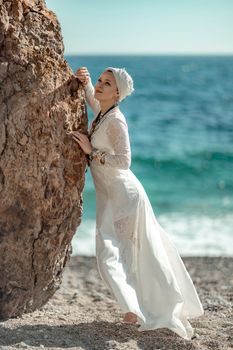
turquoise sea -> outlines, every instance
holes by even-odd
[[[233,256],[233,56],[109,56],[65,56],[74,72],[81,66],[86,66],[91,74],[93,84],[95,84],[99,76],[107,66],[125,67],[134,79],[135,92],[119,104],[127,120],[128,124],[132,155],[131,169],[143,185],[151,202],[157,219],[173,240],[182,256]],[[83,209],[82,224],[78,227],[72,242],[73,251],[72,255],[95,255],[95,191],[89,169],[86,175],[86,183],[83,195]],[[94,117],[88,106],[89,121]]]

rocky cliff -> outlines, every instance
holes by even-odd
[[[63,56],[64,50],[60,26],[55,14],[47,9],[44,0],[0,0],[0,319],[5,319],[32,311],[46,303],[60,285],[62,271],[71,252],[71,240],[81,220],[82,212],[82,193],[84,185],[86,161],[84,153],[68,133],[72,129],[78,129],[85,134],[87,130],[87,117],[84,91],[81,84],[72,76],[72,72]]]

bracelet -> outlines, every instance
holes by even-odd
[[[95,150],[98,150],[95,148],[93,148],[91,152],[89,152],[91,153],[87,155],[88,158],[91,162],[93,159]]]
[[[105,151],[102,151],[96,148],[93,148],[90,154],[87,155],[88,160],[91,161],[94,159],[98,161],[102,164],[106,163],[105,162]]]

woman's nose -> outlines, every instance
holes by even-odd
[[[103,88],[103,87],[101,83],[97,83],[96,85],[96,89],[99,90],[101,90],[102,92]]]

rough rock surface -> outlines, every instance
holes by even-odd
[[[82,211],[82,194],[85,178],[86,159],[84,153],[68,132],[72,129],[87,133],[87,114],[84,91],[63,57],[64,51],[60,27],[55,14],[47,9],[43,0],[0,0],[0,199],[0,319],[7,319],[35,309],[45,304],[59,287],[63,269],[71,252],[71,240],[81,221]]]

